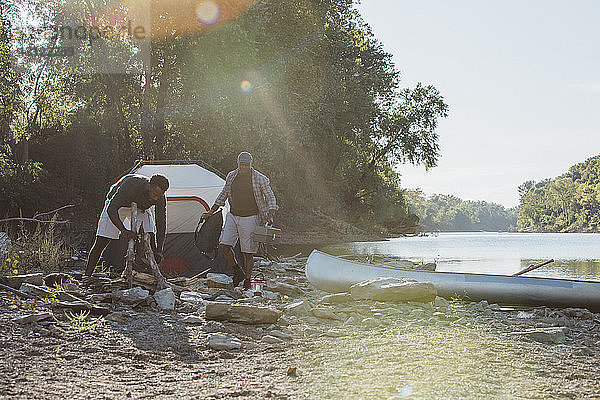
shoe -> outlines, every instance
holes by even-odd
[[[246,290],[250,289],[251,286],[250,279],[245,279],[244,282],[243,286],[244,290]]]

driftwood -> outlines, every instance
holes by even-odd
[[[150,242],[150,233],[143,233],[143,243],[146,257],[148,262],[149,262],[152,269],[153,273],[157,280],[157,290],[161,290],[166,288],[165,279],[160,271],[159,267],[154,257]]]
[[[65,220],[43,220],[39,219],[41,216],[46,215],[53,214],[63,209],[67,208],[74,207],[74,205],[65,205],[54,210],[42,213],[38,213],[34,214],[32,218],[22,217],[15,217],[3,219],[0,219],[0,222],[20,221],[40,223],[62,224],[66,224],[71,221]]]

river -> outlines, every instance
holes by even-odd
[[[342,255],[352,259],[376,263],[401,263],[402,258],[417,262],[436,262],[438,271],[465,272],[510,275],[530,265],[553,259],[553,263],[528,273],[527,276],[532,276],[594,280],[600,280],[600,234],[572,233],[445,232],[428,236],[395,238],[384,241],[305,246],[286,249],[286,253],[297,251],[307,253],[314,248],[336,255]]]

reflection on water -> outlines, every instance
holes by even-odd
[[[294,246],[281,249],[287,256],[301,252],[307,256],[314,247],[328,253],[366,262],[391,265],[407,260],[419,263],[436,262],[438,271],[466,272],[511,275],[531,265],[554,259],[555,262],[525,274],[529,276],[600,280],[600,235],[571,233],[563,234],[537,234],[468,232],[470,233],[441,233],[435,236],[396,238],[387,241],[371,242],[358,242],[332,245]]]

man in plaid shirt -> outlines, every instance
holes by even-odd
[[[228,173],[225,185],[210,210],[201,216],[205,219],[209,217],[228,200],[230,205],[230,210],[226,216],[224,227],[220,237],[219,243],[224,254],[228,261],[234,266],[234,270],[240,270],[232,249],[239,238],[246,269],[243,273],[244,278],[244,289],[250,288],[250,280],[254,262],[254,255],[258,249],[258,243],[253,240],[253,234],[257,225],[272,224],[274,212],[278,209],[276,199],[270,186],[269,178],[252,168],[252,155],[247,152],[241,152],[238,157],[238,168]]]

